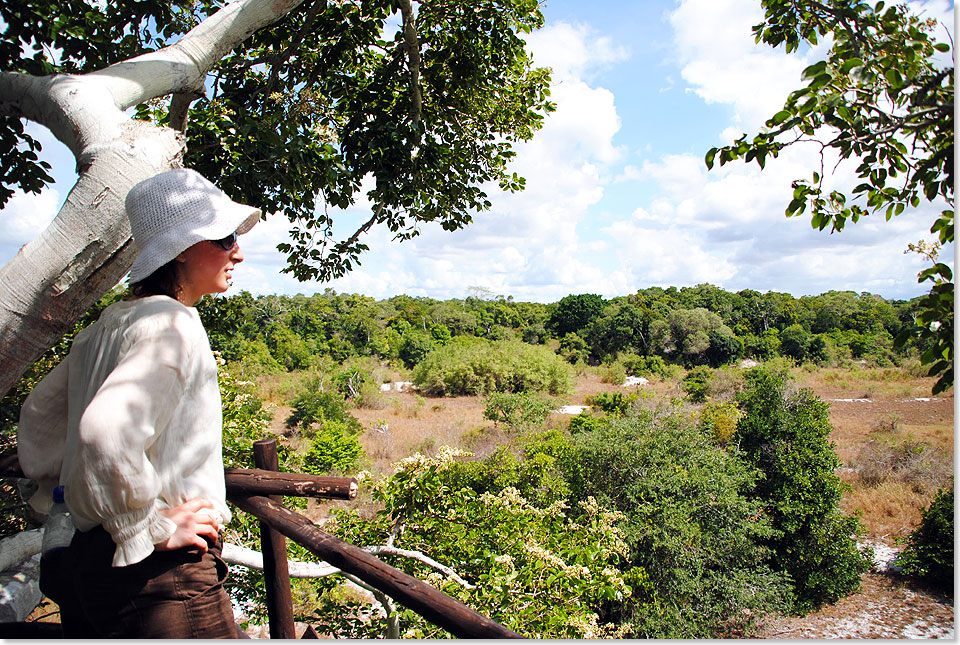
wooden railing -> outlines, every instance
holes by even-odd
[[[286,538],[292,539],[328,563],[364,582],[459,638],[523,638],[517,634],[416,578],[388,565],[372,555],[325,532],[307,518],[283,506],[281,496],[293,496],[349,500],[355,498],[358,488],[356,479],[279,472],[275,439],[268,439],[254,443],[255,469],[225,469],[227,498],[240,509],[257,517],[260,525],[270,638],[296,639],[289,573],[286,555]],[[23,476],[15,457],[0,460],[0,476]],[[303,638],[318,637],[309,627]]]

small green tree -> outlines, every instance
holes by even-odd
[[[686,393],[690,401],[694,403],[702,403],[706,401],[709,388],[710,380],[713,374],[713,370],[706,366],[697,366],[690,370],[683,378],[681,382],[681,386]]]
[[[751,495],[765,504],[764,513],[771,519],[775,534],[764,541],[772,550],[770,561],[774,569],[788,574],[792,580],[796,596],[795,611],[803,612],[834,601],[860,588],[860,576],[869,568],[870,561],[858,551],[854,536],[862,532],[859,520],[842,514],[839,505],[844,486],[836,472],[841,463],[829,438],[831,430],[827,404],[805,389],[789,394],[785,378],[762,367],[748,371],[749,387],[737,397],[746,415],[738,423],[734,439],[746,459],[762,473]]]
[[[630,548],[628,565],[641,567],[650,579],[646,594],[637,594],[627,603],[608,609],[631,628],[633,636],[655,638],[712,638],[742,634],[749,628],[757,611],[779,611],[789,604],[790,589],[783,574],[772,570],[765,561],[769,553],[763,541],[771,535],[771,520],[762,512],[762,502],[749,496],[758,474],[735,453],[719,448],[680,411],[657,414],[641,411],[574,435],[571,440],[574,450],[558,460],[569,482],[572,500],[594,494],[600,504],[624,513],[626,517],[620,526]]]
[[[302,467],[305,472],[317,475],[326,475],[332,472],[349,473],[357,468],[365,454],[363,447],[357,438],[357,429],[341,421],[325,421],[320,429],[315,432],[310,440],[310,444],[305,454],[302,458]]]
[[[329,382],[324,374],[315,374],[305,379],[291,405],[292,410],[285,421],[287,428],[299,427],[306,432],[314,424],[323,425],[325,421],[344,423],[354,431],[360,430],[360,423],[348,412],[346,399],[343,393],[337,389],[335,384]]]
[[[446,575],[420,561],[386,555],[389,562],[420,578],[503,625],[529,637],[562,638],[592,638],[623,635],[615,624],[604,624],[597,611],[605,603],[622,601],[632,593],[616,565],[626,549],[620,531],[614,526],[620,515],[606,511],[590,498],[572,510],[562,500],[544,507],[530,502],[511,487],[481,494],[468,487],[450,485],[447,475],[457,453],[445,448],[435,457],[414,456],[401,461],[393,475],[374,484],[374,498],[383,508],[370,520],[354,510],[338,510],[327,528],[352,544],[381,544],[390,541],[400,549],[415,550],[448,567]],[[399,610],[400,634],[414,638],[439,638],[447,634],[409,609]],[[383,630],[372,621],[355,620],[341,627],[340,637],[365,638],[380,636]],[[344,606],[330,602],[313,621],[322,626],[328,621],[339,625]],[[637,588],[642,585],[643,571],[632,574]]]
[[[527,430],[542,426],[554,405],[553,400],[532,392],[505,393],[501,392],[494,392],[487,395],[484,413],[485,418],[499,424],[502,424],[512,431]]]
[[[917,577],[952,595],[954,582],[954,489],[940,489],[928,507],[922,510],[922,517],[919,524],[906,539],[906,547],[898,559],[898,563],[906,573]]]
[[[783,354],[795,359],[798,363],[802,363],[807,357],[811,344],[811,338],[808,331],[798,324],[794,324],[786,328],[780,332],[780,349]]]

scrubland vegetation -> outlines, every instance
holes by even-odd
[[[730,293],[708,285],[687,289],[649,289],[609,301],[587,293],[547,305],[496,298],[443,301],[401,296],[382,301],[355,295],[234,297],[203,300],[198,307],[220,360],[227,465],[251,465],[253,440],[278,435],[282,470],[359,475],[362,495],[348,504],[286,499],[336,536],[361,546],[388,544],[427,556],[450,570],[395,555],[381,557],[522,634],[545,637],[748,637],[768,615],[805,613],[857,590],[870,564],[870,550],[857,544],[866,536],[893,536],[905,542],[905,573],[941,585],[944,563],[952,563],[952,415],[918,423],[902,399],[929,396],[933,379],[923,377],[916,358],[923,346],[895,347],[894,338],[913,322],[913,304],[843,291],[797,299],[785,294]],[[294,581],[297,617],[332,637],[380,637],[386,630],[373,600],[335,577]],[[264,619],[260,575],[233,568],[232,591],[255,621]],[[3,402],[8,440],[18,399],[67,349],[69,338],[48,354]],[[445,637],[446,633],[399,607],[400,636]],[[862,413],[824,398],[862,398],[887,402],[865,427]],[[228,532],[235,543],[256,545],[253,520],[239,512]],[[35,520],[16,508],[4,529],[17,531]],[[579,416],[552,413],[565,403],[590,406]],[[649,379],[642,388],[621,387],[628,375]],[[291,559],[315,559],[301,547],[289,545]],[[415,382],[417,391],[398,392],[386,383]]]

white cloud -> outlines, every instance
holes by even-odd
[[[690,285],[705,282],[721,284],[736,274],[736,268],[724,257],[722,252],[708,252],[704,247],[702,238],[693,231],[686,231],[680,228],[668,229],[644,226],[637,222],[620,221],[604,229],[611,237],[618,240],[617,253],[620,268],[630,274],[630,282],[635,285],[651,286]]]
[[[782,49],[776,50],[755,42],[750,28],[763,21],[763,11],[759,3],[751,0],[682,0],[676,10],[669,15],[669,21],[674,30],[676,56],[681,66],[681,75],[692,91],[709,103],[728,104],[734,109],[733,123],[723,135],[727,141],[758,129],[764,121],[780,109],[790,92],[798,87],[801,72],[816,54],[800,55],[786,55]]]
[[[60,206],[61,198],[57,190],[47,187],[38,194],[15,191],[0,213],[0,257],[11,258],[25,244],[39,235],[54,218]]]
[[[630,55],[629,48],[614,43],[610,38],[598,34],[588,25],[573,25],[561,22],[547,26],[526,36],[526,41],[533,54],[535,65],[551,68],[553,81],[559,83],[586,78],[596,71],[628,59]]]

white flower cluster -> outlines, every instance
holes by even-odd
[[[442,470],[449,466],[458,457],[472,456],[472,453],[456,448],[452,448],[448,446],[443,446],[439,451],[437,455],[433,457],[428,457],[420,453],[402,459],[395,465],[394,472],[397,473],[405,471],[416,471],[431,466],[435,466],[439,469]]]

